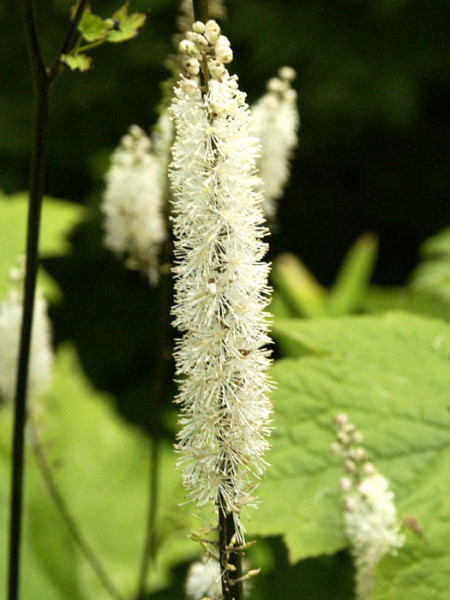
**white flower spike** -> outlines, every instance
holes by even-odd
[[[297,105],[297,95],[290,85],[296,76],[295,70],[290,67],[283,67],[279,70],[277,78],[272,78],[267,84],[267,92],[256,104],[251,107],[252,117],[252,131],[261,141],[262,151],[257,164],[260,176],[264,184],[263,191],[264,197],[263,208],[267,216],[271,218],[275,217],[277,200],[281,197],[289,178],[290,162],[294,150],[298,143],[297,133],[300,121]]]
[[[18,357],[19,353],[20,331],[22,319],[22,293],[18,286],[22,286],[23,272],[23,265],[11,271],[11,279],[14,285],[7,293],[0,305],[0,400],[11,401],[14,397],[15,393]],[[37,397],[47,390],[50,383],[53,360],[53,352],[51,342],[51,327],[47,312],[47,302],[38,288],[36,292],[30,355],[30,360],[28,378],[28,393],[32,399]]]
[[[213,502],[229,513],[239,514],[243,506],[252,503],[255,484],[265,470],[264,454],[268,447],[269,421],[271,407],[268,397],[269,385],[265,371],[271,363],[265,345],[270,342],[265,308],[269,297],[267,282],[269,266],[262,261],[267,245],[261,240],[267,233],[261,207],[262,199],[256,174],[256,160],[259,150],[258,141],[250,134],[250,113],[235,76],[230,76],[223,62],[227,45],[216,23],[209,21],[205,26],[205,33],[210,41],[207,48],[197,44],[203,77],[188,73],[178,82],[170,112],[176,131],[170,175],[173,195],[173,222],[175,238],[175,288],[174,323],[183,335],[176,347],[176,372],[180,376],[178,402],[181,406],[181,430],[178,436],[179,466],[183,467],[183,480],[190,498],[201,506]]]
[[[357,600],[369,600],[374,586],[377,566],[381,559],[388,553],[394,554],[404,543],[404,537],[400,533],[400,524],[397,517],[393,493],[389,488],[389,482],[385,477],[377,472],[373,464],[367,461],[365,449],[360,446],[362,435],[348,420],[345,414],[336,415],[335,422],[337,441],[333,445],[333,451],[343,457],[347,476],[341,479],[341,487],[344,497],[346,533],[350,541],[356,572],[355,576],[356,596]]]
[[[116,253],[127,257],[129,266],[140,269],[147,273],[151,284],[156,284],[159,278],[158,269],[158,259],[161,247],[167,236],[163,213],[164,185],[163,168],[168,161],[153,152],[151,142],[143,130],[134,124],[122,139],[120,144],[113,154],[110,168],[106,176],[106,188],[101,209],[104,214],[105,246]]]

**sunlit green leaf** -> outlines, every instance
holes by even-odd
[[[125,597],[131,597],[135,590],[144,541],[146,519],[150,452],[149,441],[140,430],[124,423],[112,409],[110,398],[94,391],[86,381],[71,350],[65,347],[58,354],[52,389],[39,403],[37,423],[47,462],[52,469],[55,480],[65,499],[74,520],[115,585]],[[56,588],[66,591],[62,598],[78,600],[77,589],[83,590],[82,600],[105,600],[110,598],[93,569],[72,541],[63,552],[60,548],[69,537],[66,526],[54,507],[49,492],[31,456],[26,476],[30,482],[27,499],[29,530],[26,550],[33,556],[32,566]],[[156,544],[158,559],[151,572],[149,586],[153,589],[167,585],[171,566],[190,559],[199,552],[199,546],[187,538],[191,525],[190,506],[179,506],[184,499],[180,474],[174,470],[174,449],[166,442],[161,446],[159,501],[157,512]],[[3,471],[8,458],[8,441],[3,438],[7,428],[0,429],[0,459],[3,454]],[[0,500],[6,504],[6,475],[0,481]],[[8,409],[0,406],[0,415],[5,415]],[[1,536],[0,547],[5,544]],[[73,590],[69,593],[71,579]]]
[[[84,11],[78,26],[78,30],[87,42],[94,42],[104,38],[113,25],[110,20],[104,20],[100,17],[92,13],[89,7],[84,10]]]
[[[252,514],[251,533],[268,535],[283,534],[293,561],[339,550],[347,545],[343,529],[342,502],[338,488],[341,466],[330,450],[333,436],[332,418],[338,412],[345,412],[364,434],[367,451],[379,471],[389,478],[398,503],[398,515],[415,517],[423,528],[424,538],[408,531],[406,544],[397,557],[387,558],[380,567],[375,598],[390,600],[398,598],[437,600],[450,585],[448,538],[450,534],[450,417],[448,413],[448,391],[450,387],[450,326],[445,322],[399,313],[380,317],[351,317],[310,321],[290,320],[277,322],[275,335],[290,340],[291,359],[279,360],[271,370],[277,386],[273,394],[275,413],[273,448],[268,457],[271,465],[259,488],[260,508]]]
[[[15,264],[17,256],[25,253],[28,198],[25,193],[8,196],[0,195],[0,238],[1,242],[0,263],[0,300],[9,286],[8,273]],[[69,247],[65,238],[74,225],[80,221],[85,213],[85,209],[81,206],[70,202],[57,200],[45,196],[43,203],[41,223],[41,230],[39,248],[41,258],[65,253]],[[40,282],[47,295],[51,294],[56,295],[56,285],[48,276],[44,277],[41,270]]]
[[[92,57],[81,53],[82,54],[70,55],[61,55],[61,61],[65,64],[72,70],[78,70],[82,72],[89,70],[92,62]]]
[[[137,13],[128,14],[128,2],[127,2],[113,14],[112,18],[116,24],[113,30],[110,31],[107,38],[109,42],[118,43],[134,38],[145,23],[147,17],[142,13]]]

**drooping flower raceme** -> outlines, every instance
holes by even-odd
[[[129,266],[140,269],[147,273],[151,283],[155,284],[158,280],[158,256],[167,234],[163,213],[164,171],[164,161],[151,151],[151,141],[142,129],[133,124],[113,154],[110,168],[106,176],[107,184],[101,209],[104,214],[105,246],[116,253],[127,257]]]
[[[203,600],[206,598],[209,600],[222,600],[222,593],[220,569],[218,561],[211,557],[204,556],[203,559],[197,561],[191,564],[188,570],[185,586],[186,596],[187,600]]]
[[[22,292],[18,289],[22,282],[22,269],[18,268],[11,271],[11,278],[14,284],[0,304],[0,400],[13,400],[15,393],[21,324],[22,320]],[[47,302],[38,288],[36,294],[30,352],[30,358],[28,378],[28,392],[31,398],[36,398],[46,390],[50,383],[53,358],[50,323],[47,313]]]
[[[287,67],[283,67],[278,71],[278,76],[269,80],[267,84],[267,92],[251,107],[252,117],[252,131],[261,141],[262,151],[257,164],[260,176],[264,184],[263,191],[264,197],[263,208],[267,217],[275,217],[277,201],[282,195],[289,178],[290,168],[290,161],[294,149],[297,145],[298,141],[297,131],[300,123],[297,105],[297,95],[290,85],[296,75],[294,69]]]
[[[183,480],[190,498],[202,506],[212,501],[229,513],[238,513],[244,505],[251,503],[255,482],[263,473],[265,466],[264,453],[268,446],[270,403],[267,396],[269,388],[265,372],[270,362],[265,345],[270,341],[267,334],[268,325],[264,309],[268,302],[268,265],[262,261],[267,245],[261,240],[266,233],[255,167],[259,147],[256,139],[250,133],[250,113],[235,76],[230,76],[225,66],[233,58],[228,39],[221,35],[219,26],[212,20],[205,25],[198,22],[193,25],[194,32],[179,44],[185,59],[186,74],[177,85],[170,113],[175,123],[176,135],[172,151],[173,160],[170,171],[173,197],[173,223],[175,238],[175,325],[184,334],[177,344],[175,355],[180,389],[177,401],[181,406],[181,430],[178,437],[179,464],[183,469]]]
[[[404,544],[404,537],[399,533],[400,525],[397,517],[393,493],[389,488],[389,482],[384,476],[377,472],[373,464],[367,461],[365,449],[359,445],[362,440],[362,436],[352,423],[348,422],[346,415],[337,415],[335,422],[337,433],[337,441],[333,447],[336,453],[343,456],[347,476],[340,480],[345,500],[345,522],[346,532],[350,541],[355,568],[356,600],[369,600],[375,583],[375,570],[382,557],[389,553],[393,554]]]

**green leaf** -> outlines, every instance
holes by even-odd
[[[113,30],[109,31],[107,38],[107,41],[115,43],[119,43],[136,37],[146,21],[146,16],[142,13],[134,13],[127,15],[129,2],[127,2],[113,14],[112,19],[116,24]]]
[[[343,529],[342,500],[337,486],[343,468],[330,451],[333,435],[332,419],[337,412],[345,412],[365,436],[365,446],[377,469],[389,479],[396,497],[399,515],[417,518],[424,532],[424,539],[409,531],[405,546],[396,557],[385,559],[380,566],[375,598],[390,600],[401,597],[410,600],[443,598],[442,591],[450,588],[450,550],[448,544],[450,533],[450,419],[447,408],[450,383],[450,325],[444,322],[400,313],[395,313],[380,317],[351,317],[310,321],[289,320],[277,323],[276,334],[290,340],[292,353],[301,357],[279,360],[271,370],[276,386],[273,396],[275,414],[273,448],[268,457],[271,465],[259,488],[260,508],[251,515],[250,534],[283,535],[293,561],[322,554],[334,553],[347,545]]]
[[[26,485],[24,503],[24,528],[22,542],[22,558],[20,591],[21,597],[36,600],[85,600],[78,583],[74,562],[75,550],[73,542],[65,530],[61,529],[59,518],[42,487],[41,477],[36,471],[32,458],[28,456],[25,481]],[[6,573],[8,542],[9,512],[10,450],[12,423],[12,413],[9,406],[0,406],[0,573]],[[34,511],[30,511],[30,503],[36,500],[45,506],[45,512],[41,514],[40,525],[36,527]],[[42,560],[42,555],[46,557],[46,566]]]
[[[69,67],[72,71],[77,70],[83,72],[89,70],[91,66],[92,61],[92,57],[82,53],[81,54],[71,55],[61,55],[61,61]]]
[[[149,441],[138,429],[123,422],[112,409],[110,398],[93,390],[83,376],[73,351],[69,348],[62,348],[58,353],[52,389],[40,402],[38,425],[48,464],[52,467],[56,482],[69,507],[70,512],[115,585],[125,597],[131,597],[135,590],[143,546],[146,518],[150,452]],[[73,585],[83,590],[83,600],[110,600],[96,574],[77,548],[72,556],[59,550],[62,542],[68,536],[66,526],[54,508],[42,479],[31,460],[26,477],[35,484],[30,486],[28,501],[30,533],[27,543],[40,572],[46,574],[54,586],[66,590],[72,574],[76,574],[76,581]],[[175,457],[172,447],[166,442],[161,446],[160,482],[156,543],[159,556],[148,583],[151,589],[161,588],[168,584],[171,566],[192,558],[199,553],[199,546],[187,538],[192,522],[189,515],[193,507],[179,505],[184,499],[180,475],[174,468]],[[61,597],[78,599],[78,595],[74,592]],[[0,497],[5,494],[2,478],[0,485]]]
[[[359,309],[363,298],[367,290],[373,271],[378,251],[378,242],[376,236],[369,234],[363,234],[353,245],[347,253],[338,273],[335,281],[330,291],[328,300],[329,315],[341,315],[350,313]]]
[[[325,301],[325,291],[312,274],[297,256],[290,253],[283,253],[275,258],[271,275],[275,288],[281,295],[284,301],[285,305],[289,307],[293,316],[318,317],[327,315],[327,307]]]
[[[413,273],[411,285],[414,290],[425,292],[429,295],[439,298],[446,302],[450,313],[450,228],[446,228],[435,236],[428,239],[421,245],[421,252],[423,260]]]
[[[1,242],[0,263],[0,300],[10,285],[8,278],[9,271],[15,264],[17,256],[25,253],[26,228],[28,204],[27,194],[21,193],[9,196],[0,195],[0,238]],[[68,233],[85,215],[85,210],[82,206],[66,201],[45,197],[43,201],[39,250],[41,258],[63,254],[70,248],[65,238]],[[40,282],[47,296],[57,293],[56,284],[48,276],[44,277],[41,270]]]
[[[92,13],[89,7],[84,10],[84,11],[78,26],[78,30],[87,42],[93,42],[104,39],[113,25],[110,19],[104,20],[99,16],[92,14]]]

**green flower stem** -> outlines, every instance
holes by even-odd
[[[50,111],[50,91],[51,85],[59,70],[59,52],[50,70],[44,64],[37,28],[34,0],[22,0],[22,9],[25,35],[30,59],[34,88],[34,118],[32,147],[31,151],[29,201],[26,248],[26,269],[24,283],[23,315],[21,329],[14,411],[14,428],[13,437],[9,539],[8,600],[17,600],[19,596],[20,558],[20,544],[21,540],[24,466],[24,437],[27,408],[27,392],[28,372],[35,292],[38,266],[38,248],[41,210],[45,181],[48,124]],[[81,0],[68,33],[60,49],[65,50],[70,44],[73,35],[88,0]]]
[[[72,54],[78,54],[78,53],[87,51],[97,47],[101,45],[107,41],[107,36],[105,36],[105,37],[101,39],[94,42],[89,43],[83,46],[77,46],[75,50],[77,51]]]

